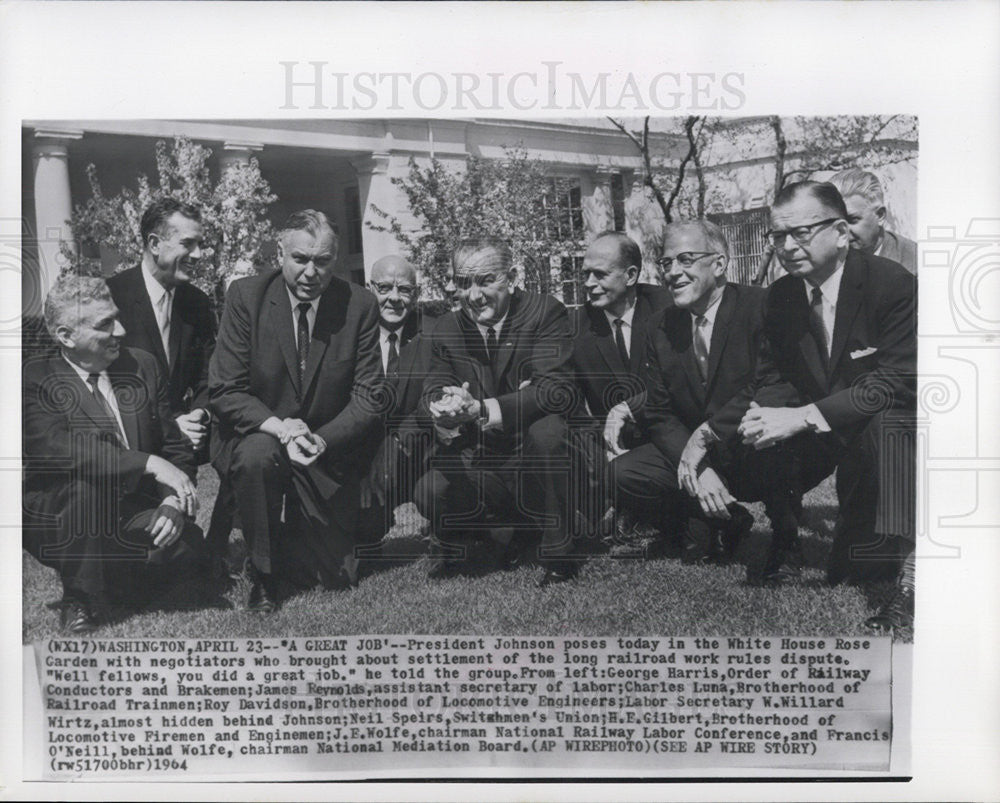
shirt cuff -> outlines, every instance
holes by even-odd
[[[832,430],[825,418],[814,403],[805,407],[805,421],[810,430],[817,433],[827,433]]]
[[[614,417],[626,421],[634,421],[633,413],[627,402],[620,402],[610,409],[607,417],[611,418]]]
[[[488,398],[483,400],[483,409],[485,414],[482,419],[481,430],[485,432],[497,429],[501,429],[503,425],[501,408],[497,399],[493,398]]]
[[[722,439],[714,430],[706,420],[701,426],[703,444],[708,445],[720,442]]]

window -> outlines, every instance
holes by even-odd
[[[362,224],[363,216],[361,208],[359,190],[358,186],[351,186],[344,189],[344,201],[346,224],[346,242],[348,254],[362,254]]]
[[[620,173],[614,173],[611,179],[611,202],[612,206],[614,230],[618,232],[624,232],[626,223],[625,214],[625,201],[626,197],[624,176]]]
[[[550,181],[550,187],[543,199],[543,207],[545,214],[547,233],[550,238],[565,240],[582,240],[584,236],[581,189],[578,181],[553,177]]]
[[[708,214],[707,218],[721,227],[727,239],[730,249],[730,265],[728,276],[730,281],[742,284],[753,284],[759,270],[766,243],[765,232],[768,226],[768,207],[762,207],[733,213]]]

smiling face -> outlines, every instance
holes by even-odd
[[[584,286],[587,291],[587,300],[593,307],[604,310],[616,316],[622,315],[627,309],[631,293],[634,289],[639,277],[640,266],[625,264],[619,243],[611,237],[596,240],[587,250],[583,262]]]
[[[856,194],[844,197],[848,213],[848,221],[851,246],[866,253],[874,254],[883,238],[886,215],[885,205],[870,201],[861,195]]]
[[[74,325],[72,319],[60,324],[56,329],[55,335],[67,356],[74,362],[90,372],[99,372],[104,370],[116,360],[120,353],[120,343],[126,332],[118,319],[118,309],[110,299],[87,300],[74,309],[77,319]]]
[[[789,274],[806,279],[817,287],[834,272],[841,257],[847,251],[850,236],[847,221],[810,194],[802,192],[783,204],[772,209],[771,216],[771,230],[781,233],[803,228],[798,239],[788,234],[778,237],[775,242],[775,249],[782,266]]]
[[[690,310],[695,314],[702,314],[721,293],[725,285],[727,258],[722,254],[714,252],[701,228],[694,225],[675,224],[668,226],[664,242],[663,257],[673,259],[665,278],[676,307]]]
[[[320,228],[315,235],[306,229],[285,230],[278,244],[278,257],[285,283],[290,291],[299,301],[308,302],[318,298],[327,288],[332,280],[337,251],[337,242],[335,234],[330,229]]]
[[[167,219],[162,232],[151,232],[148,238],[147,251],[152,257],[153,277],[164,287],[169,289],[190,281],[192,273],[202,255],[203,233],[202,225],[197,221],[186,217],[179,212],[175,212]]]
[[[415,307],[419,298],[415,267],[399,256],[387,256],[376,261],[372,267],[369,288],[376,297],[379,305],[381,325],[387,329],[394,330],[402,326]]]
[[[446,291],[453,294],[466,314],[475,322],[488,327],[499,321],[506,313],[509,308],[512,291],[512,283],[516,273],[506,262],[502,255],[493,248],[484,247],[464,255],[460,262],[452,266]]]

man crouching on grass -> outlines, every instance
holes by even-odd
[[[183,436],[168,406],[166,379],[151,354],[120,345],[125,332],[107,286],[103,279],[70,276],[60,279],[50,291],[44,305],[45,324],[59,349],[26,363],[23,376],[24,546],[35,558],[59,572],[64,591],[61,624],[70,633],[80,635],[94,631],[112,606],[139,607],[179,581],[194,582],[203,602],[207,567],[200,529],[196,525],[195,456],[191,443]]]

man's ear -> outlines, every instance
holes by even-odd
[[[65,324],[61,324],[56,327],[55,334],[55,338],[60,345],[71,350],[75,345],[74,339],[75,333],[75,329]]]
[[[146,250],[154,255],[158,255],[161,238],[159,234],[155,232],[151,232],[147,239]]]
[[[633,286],[638,283],[641,272],[641,266],[629,265],[626,269],[626,284],[629,286]]]
[[[517,278],[518,272],[516,267],[512,266],[507,272],[507,278],[508,282],[512,287],[515,283]]]
[[[719,254],[716,258],[715,264],[713,270],[713,275],[718,278],[726,275],[729,262],[729,258],[722,254]]]
[[[887,211],[885,205],[878,207],[875,211],[875,215],[880,225],[884,225],[886,221],[887,215]]]

